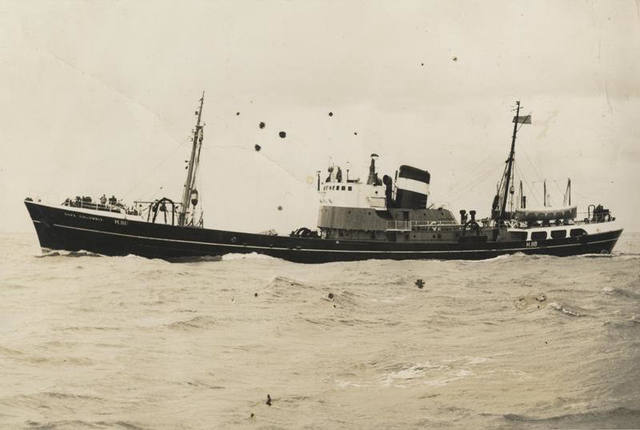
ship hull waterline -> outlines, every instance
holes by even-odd
[[[100,215],[88,215],[64,209],[27,201],[26,205],[36,230],[41,247],[49,250],[86,251],[109,256],[137,255],[149,258],[157,258],[173,261],[187,260],[202,257],[216,257],[231,253],[258,253],[295,262],[312,263],[374,259],[408,260],[413,259],[456,259],[473,260],[494,258],[501,255],[517,253],[563,256],[610,253],[623,230],[618,230],[561,239],[550,239],[533,243],[524,241],[504,242],[399,242],[385,241],[339,240],[280,236],[157,224]]]

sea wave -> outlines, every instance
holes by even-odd
[[[222,256],[221,259],[224,261],[249,260],[281,260],[281,259],[263,254],[261,254],[254,252],[249,253],[229,253]]]
[[[104,257],[103,255],[83,250],[75,251],[53,250],[48,250],[43,252],[39,255],[35,255],[36,258],[63,257]]]
[[[284,276],[275,276],[264,288],[264,290],[269,290],[276,293],[285,292],[285,293],[302,289],[316,289],[313,285],[307,283],[290,277]]]
[[[75,420],[62,420],[41,422],[29,420],[25,423],[29,429],[36,430],[46,430],[69,429],[81,428],[96,429],[113,429],[136,430],[144,430],[148,428],[131,422],[122,420],[108,421],[103,420],[95,421],[89,421],[77,419]]]
[[[606,424],[606,428],[637,428],[640,423],[640,410],[622,407],[609,409],[591,411],[572,414],[565,414],[541,418],[517,414],[506,414],[503,416],[507,421],[516,422],[541,424],[544,426],[559,426],[563,428],[576,428],[579,426],[587,425],[591,428],[597,428]]]
[[[582,317],[587,315],[584,310],[577,307],[559,303],[555,302],[550,302],[548,305],[549,307],[566,315],[573,317]]]
[[[620,288],[611,286],[607,286],[602,288],[602,293],[606,295],[622,297],[623,298],[633,299],[635,300],[640,299],[640,293],[637,293],[624,288]]]
[[[168,328],[173,329],[187,330],[194,329],[203,329],[208,328],[213,326],[217,323],[214,318],[207,316],[198,316],[188,319],[175,321],[168,324],[167,325]]]

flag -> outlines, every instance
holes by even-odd
[[[524,116],[514,117],[512,122],[515,123],[517,119],[517,123],[524,124],[531,124],[531,115],[526,115]]]

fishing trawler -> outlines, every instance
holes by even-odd
[[[87,251],[110,256],[131,254],[173,261],[232,253],[259,253],[296,262],[313,263],[370,259],[485,259],[511,253],[544,254],[559,256],[610,253],[622,232],[611,212],[601,205],[590,205],[585,217],[579,218],[576,206],[571,206],[570,182],[568,186],[568,205],[561,208],[528,209],[521,183],[519,197],[515,200],[514,171],[516,136],[520,126],[531,123],[531,115],[520,115],[521,105],[517,101],[510,150],[492,205],[490,217],[478,219],[475,210],[461,210],[459,219],[450,210],[430,204],[430,173],[426,170],[407,165],[400,166],[393,177],[384,174],[381,179],[376,168],[377,155],[372,153],[366,182],[343,175],[341,167],[330,166],[324,179],[318,174],[316,183],[320,203],[317,228],[302,227],[283,237],[272,232],[258,234],[205,228],[197,190],[195,184],[203,141],[203,95],[199,102],[186,178],[181,200],[177,202],[167,197],[126,205],[113,196],[95,201],[83,195],[54,206],[27,198],[25,203],[35,227],[41,247],[50,250]]]

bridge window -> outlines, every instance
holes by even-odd
[[[510,232],[511,239],[515,241],[526,241],[527,237],[527,232],[517,231],[515,231]]]
[[[555,231],[551,231],[551,237],[554,239],[561,239],[566,237],[566,230],[553,230]]]
[[[344,185],[342,187],[341,185],[341,190],[345,191],[344,190],[346,189]]]
[[[571,229],[570,234],[571,237],[578,237],[587,234],[585,230],[583,229]]]
[[[352,191],[352,186],[348,186],[348,191]]]
[[[547,239],[547,232],[545,231],[541,231],[539,232],[533,232],[531,235],[531,240],[536,241],[544,240]]]

